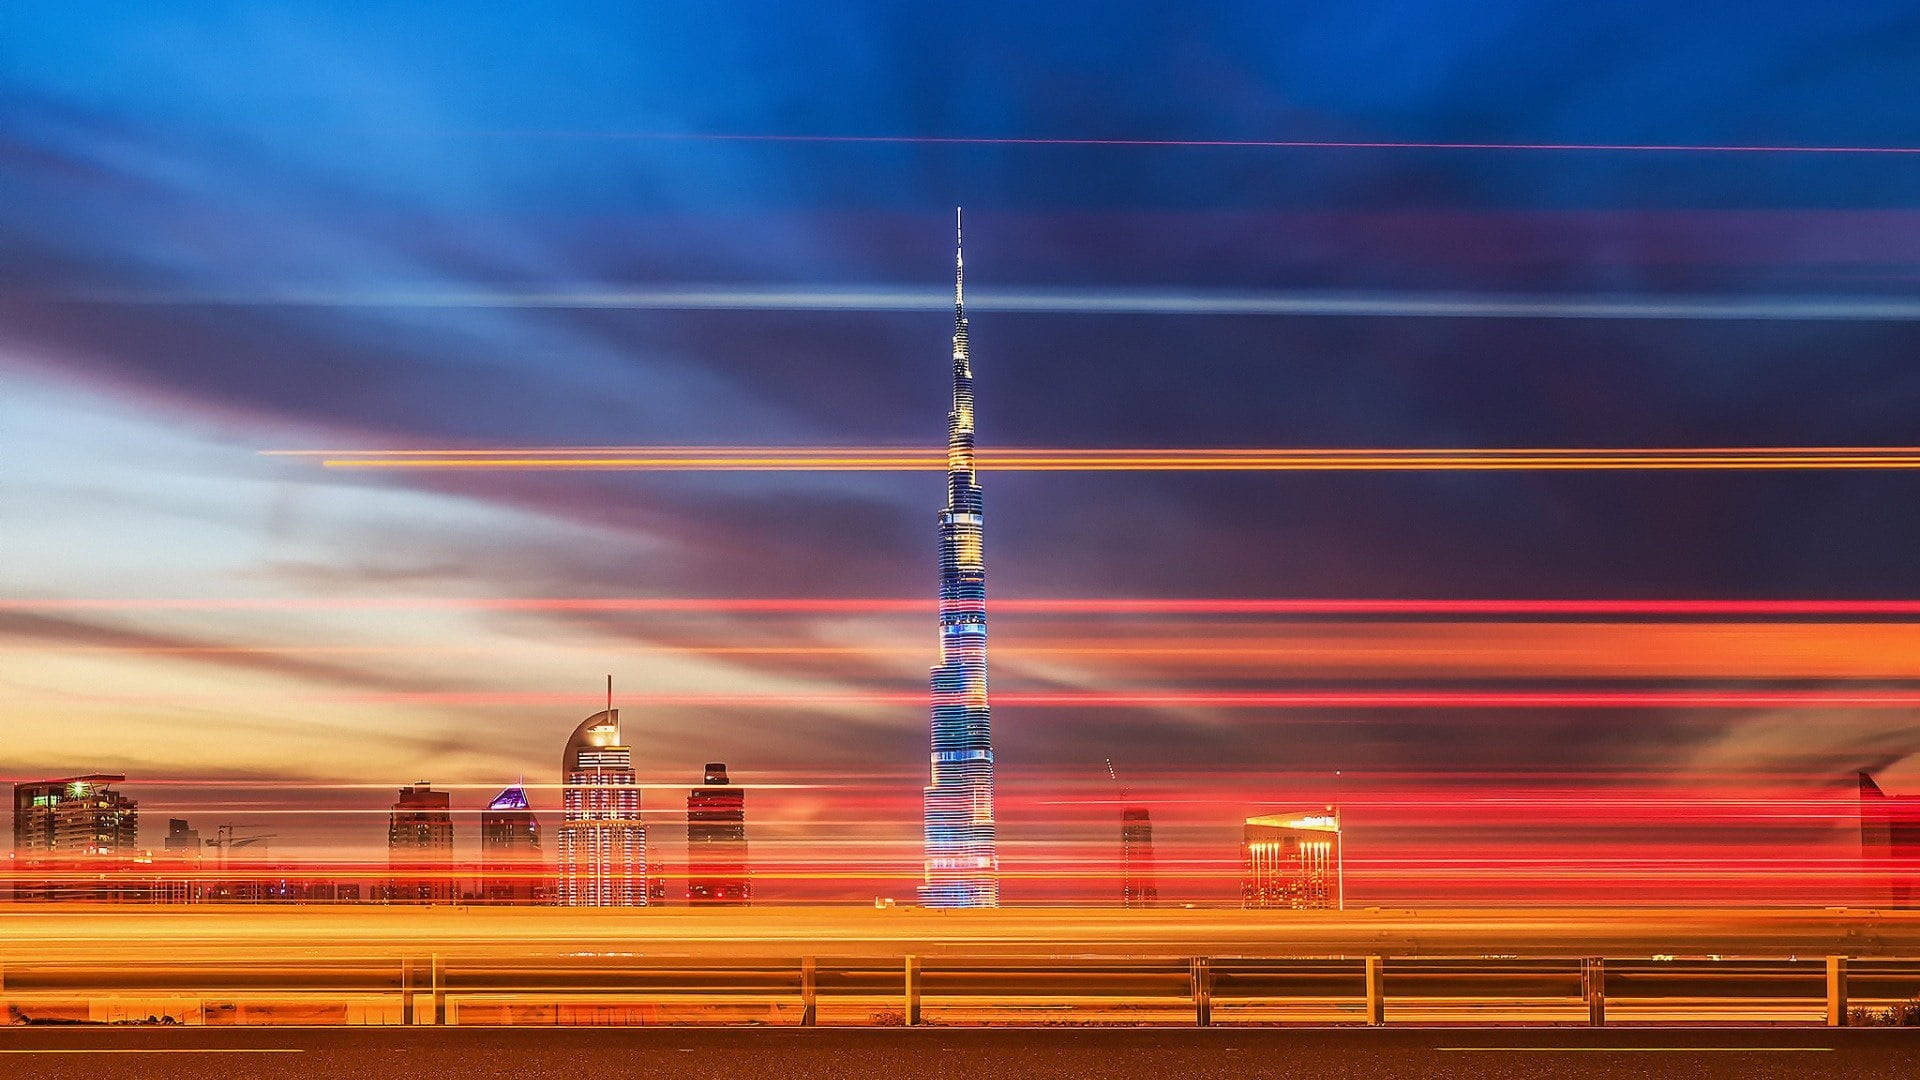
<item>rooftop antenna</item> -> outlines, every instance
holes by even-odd
[[[1103,759],[1110,778],[1119,789],[1122,801],[1129,799],[1129,793],[1125,786],[1120,784],[1113,764],[1110,757]]]
[[[955,296],[956,306],[964,304],[963,287],[964,270],[963,251],[962,216],[962,208],[956,206],[956,269]]]
[[[613,707],[613,676],[609,673],[606,677],[606,711],[611,714]]]

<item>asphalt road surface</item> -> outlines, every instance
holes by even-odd
[[[867,1077],[921,1080],[1080,1080],[1238,1080],[1249,1077],[1310,1077],[1316,1080],[1483,1080],[1626,1077],[1748,1080],[1920,1076],[1920,1032],[1912,1029],[1490,1029],[1480,1028],[1330,1029],[830,1029],[654,1028],[546,1029],[420,1028],[197,1028],[72,1027],[0,1029],[0,1077],[111,1080],[292,1077],[373,1080],[449,1077],[459,1080],[609,1080],[618,1076],[694,1080],[850,1080]]]

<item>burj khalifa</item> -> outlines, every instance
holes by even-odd
[[[964,298],[964,266],[959,213],[956,209],[955,326],[952,341],[952,405],[948,426],[947,502],[939,517],[940,608],[939,662],[931,671],[931,770],[924,796],[924,879],[919,891],[922,904],[931,907],[994,907],[999,901],[993,784],[994,766],[989,716],[982,496],[975,467],[974,403]]]

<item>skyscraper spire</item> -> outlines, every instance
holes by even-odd
[[[956,246],[955,269],[955,302],[957,311],[964,308],[964,267],[963,250],[962,211],[961,207],[956,207]]]
[[[964,270],[960,212],[956,208],[955,327],[952,342],[952,408],[949,414],[947,503],[939,518],[940,594],[940,662],[932,668],[931,767],[924,807],[925,865],[920,894],[923,905],[939,907],[998,906],[992,752],[988,698],[982,498],[975,469],[974,403],[964,296]]]

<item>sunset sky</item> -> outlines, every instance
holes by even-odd
[[[911,892],[925,772],[938,472],[345,471],[272,450],[614,446],[940,446],[946,424],[952,207],[964,204],[980,444],[992,448],[1913,446],[1920,387],[1920,153],[1798,152],[1772,148],[1920,148],[1920,20],[1907,5],[1626,4],[1060,5],[478,5],[451,19],[439,5],[24,4],[0,15],[0,778],[125,772],[155,846],[169,814],[277,833],[276,856],[375,857],[394,787],[422,778],[454,787],[466,811],[522,776],[550,809],[562,744],[611,675],[668,860],[677,793],[716,760],[748,784],[755,841],[791,860],[830,863],[827,893]],[[1150,807],[1192,896],[1231,894],[1239,817],[1340,801],[1359,892],[1388,897],[1576,896],[1614,854],[1720,870],[1713,887],[1792,895],[1791,877],[1758,877],[1753,858],[1849,852],[1852,771],[1879,769],[1889,791],[1920,790],[1920,731],[1910,708],[1322,708],[1044,703],[1049,692],[1368,688],[1890,688],[1920,681],[1916,618],[1347,616],[1018,608],[1019,599],[1472,598],[1908,599],[1920,596],[1920,477],[1911,472],[1002,472],[984,471],[995,694],[1006,860],[1018,872],[1084,859],[1090,884],[1011,883],[1008,898],[1104,893],[1122,794]],[[1256,142],[1510,144],[1523,149],[1231,145]],[[925,601],[769,608],[707,600]],[[1741,152],[1542,148],[1547,145],[1749,147]]]

